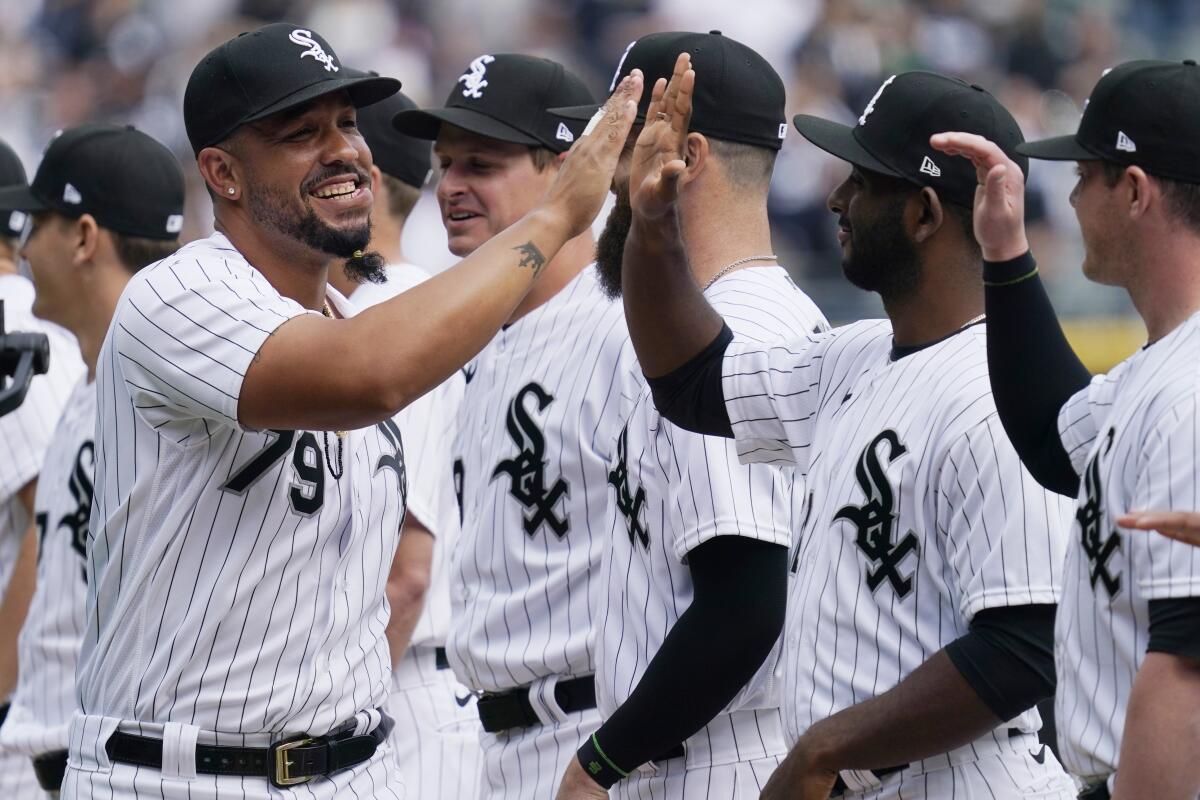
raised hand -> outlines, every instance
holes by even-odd
[[[591,225],[609,192],[618,161],[633,124],[643,87],[643,78],[640,70],[635,69],[619,85],[602,108],[587,133],[576,140],[542,203],[543,207],[562,215],[569,228],[571,237],[577,236]]]
[[[1117,518],[1117,525],[1123,528],[1157,532],[1171,539],[1195,546],[1200,546],[1200,512],[1168,511],[1131,511]]]
[[[977,186],[974,203],[974,230],[985,260],[996,262],[1010,260],[1025,253],[1029,248],[1024,225],[1024,176],[1018,165],[1006,156],[999,146],[979,135],[960,132],[934,134],[930,139],[932,147],[948,154],[965,157],[974,164],[977,174]]]
[[[678,56],[670,82],[660,78],[654,85],[643,128],[637,139],[632,157],[630,180],[630,201],[634,214],[647,219],[658,219],[672,209],[678,198],[679,180],[686,168],[685,160],[687,135],[691,116],[695,77],[688,52]]]

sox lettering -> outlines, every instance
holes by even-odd
[[[856,470],[856,478],[860,488],[869,500],[861,506],[846,505],[835,514],[834,520],[847,520],[857,527],[856,544],[875,565],[875,569],[867,572],[866,584],[873,591],[885,580],[889,581],[899,597],[904,598],[912,590],[912,578],[899,575],[899,565],[910,552],[920,552],[916,535],[911,530],[897,543],[894,537],[895,517],[893,491],[880,460],[878,449],[881,444],[888,445],[888,464],[892,463],[908,452],[894,431],[886,429],[873,439],[860,456]]]
[[[303,29],[295,29],[289,36],[289,40],[296,44],[307,48],[300,57],[311,57],[319,63],[323,64],[326,71],[338,72],[339,68],[334,62],[333,57],[327,53],[319,43],[313,39],[311,31]]]
[[[533,396],[539,411],[543,411],[554,399],[545,389],[535,382],[530,382],[519,391],[509,406],[506,419],[506,426],[510,436],[520,450],[515,457],[501,461],[492,473],[492,480],[506,473],[511,481],[510,494],[530,512],[524,515],[524,531],[531,537],[545,524],[560,539],[566,536],[569,526],[569,520],[555,512],[555,505],[569,494],[569,484],[560,476],[548,490],[545,484],[545,439],[541,430],[530,414],[525,402],[527,397]]]
[[[1121,548],[1121,538],[1117,530],[1112,529],[1105,538],[1102,534],[1104,515],[1103,489],[1099,475],[1101,455],[1107,455],[1111,449],[1115,431],[1111,427],[1107,432],[1105,444],[1098,450],[1085,468],[1084,479],[1085,500],[1075,514],[1080,527],[1081,545],[1090,562],[1090,583],[1094,590],[1098,581],[1102,582],[1109,597],[1114,598],[1121,592],[1121,576],[1110,574],[1107,564],[1114,552]]]
[[[384,453],[380,455],[374,471],[377,473],[384,469],[391,469],[395,472],[400,488],[403,503],[407,508],[407,476],[404,455],[404,449],[400,429],[392,419],[387,419],[377,425],[384,438],[394,447],[394,452],[390,454]]]
[[[68,484],[68,489],[76,504],[76,509],[63,515],[58,523],[58,528],[67,528],[70,533],[70,544],[82,559],[86,557],[88,526],[93,496],[92,476],[94,469],[94,442],[86,441],[80,447],[75,459],[75,466]],[[86,582],[86,568],[83,568],[83,575]]]
[[[639,486],[635,494],[630,491],[627,451],[629,430],[627,423],[618,440],[616,466],[609,472],[608,481],[617,491],[617,507],[624,518],[631,543],[638,539],[644,548],[649,549],[649,536],[643,520],[646,495],[644,488]]]
[[[494,57],[490,55],[480,55],[469,64],[470,72],[463,74],[457,81],[464,84],[463,96],[467,97],[478,98],[482,97],[482,90],[488,86],[488,81],[484,79],[486,72],[486,65],[494,61]]]

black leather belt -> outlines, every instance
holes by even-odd
[[[450,668],[446,650],[444,647],[436,647],[434,652],[435,656],[435,668],[438,670],[445,670]]]
[[[523,728],[542,724],[531,703],[527,686],[500,693],[483,693],[477,702],[478,712],[484,731],[494,733],[517,728]],[[596,708],[594,677],[590,675],[558,682],[554,688],[554,697],[559,708],[568,713]]]
[[[33,770],[41,788],[48,792],[59,792],[64,779],[67,766],[68,750],[59,750],[45,753],[33,758]]]
[[[1080,792],[1078,796],[1079,800],[1109,800],[1110,794],[1106,781],[1087,788]]]
[[[10,707],[10,703],[0,704],[0,726],[3,725],[9,711]]]
[[[395,722],[387,715],[381,712],[382,721],[372,732],[357,736],[349,732],[317,737],[297,736],[266,748],[202,745],[196,745],[196,770],[198,774],[225,775],[265,778],[278,787],[287,787],[306,783],[316,777],[329,775],[369,760],[387,737]],[[110,736],[105,749],[111,761],[161,769],[163,744],[161,739],[118,732]]]

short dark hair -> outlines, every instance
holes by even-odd
[[[764,147],[726,140],[708,137],[710,151],[717,156],[730,180],[737,188],[749,190],[767,190],[769,186],[777,156],[777,151]]]
[[[168,257],[177,251],[181,244],[178,238],[167,240],[152,239],[143,237],[126,236],[110,230],[116,252],[123,265],[132,273],[136,273],[144,267]]]
[[[540,173],[544,171],[557,161],[558,154],[546,147],[533,145],[529,147],[531,157],[536,171]]]
[[[960,205],[943,201],[943,209],[947,215],[957,222],[968,246],[975,255],[982,259],[982,249],[975,237],[974,224],[974,209]]]
[[[381,172],[382,181],[387,191],[387,213],[398,220],[407,219],[421,196],[421,189],[412,186],[390,175]]]
[[[1200,233],[1200,184],[1181,181],[1148,173],[1160,184],[1167,209],[1193,233]],[[1101,162],[1106,185],[1111,189],[1119,182],[1125,173],[1127,165],[1105,160]]]

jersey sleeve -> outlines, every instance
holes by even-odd
[[[786,345],[769,346],[758,343],[732,342],[725,351],[722,372],[722,383],[727,411],[736,444],[737,455],[743,463],[766,463],[795,466],[805,471],[812,440],[813,425],[820,400],[821,346],[829,334],[823,334],[796,339]]]
[[[153,427],[180,441],[198,436],[206,438],[212,424],[238,426],[238,399],[247,368],[265,341],[282,323],[307,312],[301,305],[279,295],[260,275],[243,265],[226,266],[220,261],[203,265],[196,259],[162,262],[131,283],[116,312],[111,333],[114,365],[127,387],[138,413]]]
[[[83,374],[84,368],[74,345],[55,333],[48,333],[51,350],[48,372],[31,378],[27,393],[21,405],[7,415],[0,416],[0,447],[5,455],[0,460],[0,505],[12,497],[39,474],[49,445],[64,407],[74,386]],[[18,330],[16,322],[10,318],[9,330]]]
[[[1112,402],[1107,396],[1110,382],[1107,375],[1096,375],[1088,386],[1075,394],[1061,408],[1058,417],[1058,429],[1063,446],[1076,473],[1082,474],[1089,453],[1098,433],[1100,423],[1097,418],[1097,410],[1106,407]]]
[[[691,550],[718,536],[741,536],[787,547],[791,545],[791,507],[793,471],[789,468],[780,469],[761,464],[741,465],[734,442],[724,438],[704,436],[674,426],[662,419],[659,440],[658,462],[667,469],[669,508],[679,521],[671,527],[678,534],[673,546],[676,557],[682,561]]]
[[[1022,465],[994,412],[962,434],[948,450],[939,467],[936,516],[940,539],[943,543],[951,587],[963,618],[970,621],[978,611],[996,607],[1058,603],[1071,513],[1070,500],[1042,488]]]
[[[460,380],[455,374],[449,380],[404,408],[394,419],[402,435],[408,481],[407,510],[438,539],[445,534],[444,528],[450,521],[443,518],[443,492],[452,491],[452,469],[448,442],[454,436],[449,417],[456,412],[450,401],[454,381]]]
[[[1146,440],[1138,463],[1132,510],[1184,511],[1193,512],[1200,509],[1200,401],[1193,395],[1173,404],[1159,420]],[[1200,596],[1200,549],[1153,533],[1133,532],[1123,535],[1124,545],[1130,548],[1129,560],[1134,578],[1146,600]]]

